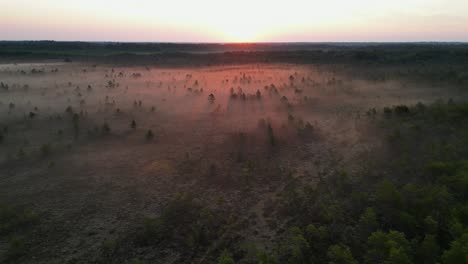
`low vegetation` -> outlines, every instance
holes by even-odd
[[[27,254],[29,243],[27,243],[30,229],[38,223],[39,219],[35,213],[28,209],[15,208],[0,204],[0,243],[6,243],[6,248],[2,255],[0,255],[0,261],[2,260],[6,262],[17,263],[17,261]]]

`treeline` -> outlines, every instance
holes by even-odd
[[[101,42],[65,42],[43,41],[2,41],[0,45],[0,58],[9,59],[56,59],[93,60],[97,62],[124,63],[129,59],[133,63],[177,63],[190,65],[203,63],[218,64],[278,62],[291,63],[342,63],[403,64],[440,63],[459,64],[466,65],[468,57],[468,44],[420,43],[376,43],[372,44],[360,43],[353,44],[339,43],[255,43],[241,44],[229,43],[225,44],[207,43],[123,43]]]

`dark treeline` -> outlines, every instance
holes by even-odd
[[[47,59],[89,61],[89,60],[104,63],[161,64],[179,65],[196,64],[209,64],[264,63],[278,62],[291,63],[353,63],[394,64],[445,63],[466,65],[468,58],[468,44],[462,43],[249,43],[237,44],[233,43],[221,44],[212,43],[202,44],[180,43],[122,43],[100,42],[65,42],[43,41],[2,41],[0,45],[0,59],[6,60],[39,59]]]

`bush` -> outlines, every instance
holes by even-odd
[[[212,94],[211,93],[208,97],[209,101],[211,101],[211,102],[215,101],[215,96]]]
[[[154,138],[154,134],[152,130],[148,130],[146,134],[146,139],[149,141],[153,139]]]
[[[7,249],[5,253],[5,255],[6,259],[11,261],[16,260],[26,254],[26,244],[24,239],[20,237],[14,237],[9,240]]]
[[[311,250],[309,242],[305,238],[303,233],[298,227],[293,227],[290,231],[289,237],[281,249],[282,260],[283,259],[288,263],[309,263],[311,259]]]
[[[107,256],[111,256],[117,250],[118,244],[117,240],[116,240],[110,239],[112,240],[105,240],[103,243],[101,249],[102,247],[103,254]]]
[[[401,115],[408,114],[410,111],[409,107],[405,105],[397,105],[399,106],[395,106],[394,111],[397,115]]]
[[[5,252],[5,258],[10,261],[14,261],[23,256],[26,252],[26,247],[25,238],[18,236],[18,233],[24,231],[28,228],[37,223],[38,219],[37,215],[30,210],[14,208],[0,204],[0,237],[5,236],[5,237],[11,235],[11,237],[8,242],[8,246]]]
[[[222,253],[218,259],[218,264],[235,264],[235,262],[232,257],[228,250],[226,248]]]
[[[21,159],[25,158],[26,154],[26,153],[23,148],[20,148],[17,154],[17,156],[20,160]]]
[[[144,264],[144,262],[139,259],[135,258],[137,259],[132,259],[129,264]]]
[[[393,108],[388,107],[384,107],[384,111],[383,109],[385,115],[390,116],[391,115],[393,110],[391,109]]]
[[[268,140],[271,146],[275,146],[276,144],[276,138],[274,134],[273,129],[270,123],[267,126]]]
[[[410,244],[407,240],[404,234],[400,232],[393,230],[387,233],[380,231],[374,232],[368,239],[368,249],[367,253],[365,257],[366,263],[411,263],[411,259],[412,249]]]
[[[43,144],[40,149],[41,155],[44,157],[49,156],[51,152],[51,148],[50,144]]]
[[[109,134],[111,130],[111,129],[108,123],[107,122],[102,125],[102,130],[103,134]]]
[[[11,233],[20,229],[26,228],[36,223],[38,219],[37,215],[31,211],[26,209],[22,210],[3,205],[0,204],[0,234],[7,234]]]
[[[442,262],[445,264],[466,263],[468,263],[468,233],[466,233],[458,239],[454,241],[450,244],[450,248],[443,253],[442,258]]]
[[[327,252],[328,259],[330,264],[355,264],[359,263],[354,259],[350,250],[347,246],[343,245],[333,245],[331,246],[330,246]]]
[[[166,206],[159,217],[155,218],[144,218],[143,232],[139,236],[139,242],[145,245],[153,244],[157,244],[164,241],[166,246],[173,244],[188,249],[202,248],[209,245],[210,241],[219,237],[221,229],[225,222],[224,217],[210,209],[202,206],[194,200],[192,196],[187,194],[179,194]]]

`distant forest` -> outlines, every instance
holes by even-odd
[[[44,41],[0,41],[0,60],[5,61],[53,59],[69,61],[74,60],[85,61],[94,60],[98,62],[144,64],[205,64],[254,63],[269,63],[273,62],[296,63],[340,63],[405,64],[438,63],[464,65],[468,64],[468,43],[228,43],[224,44],[216,43],[124,43],[102,42],[66,42]]]

